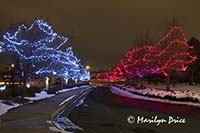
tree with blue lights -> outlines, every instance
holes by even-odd
[[[88,80],[90,76],[89,77],[89,72],[85,70],[85,68],[81,65],[79,60],[73,55],[71,48],[69,48],[64,51],[59,50],[61,46],[62,46],[67,42],[68,38],[61,36],[54,32],[52,28],[48,23],[41,20],[36,20],[29,26],[22,25],[18,27],[17,31],[14,33],[10,33],[8,32],[4,34],[3,39],[4,40],[0,47],[2,48],[1,50],[9,56],[14,57],[18,60],[21,72],[21,75],[23,78],[24,87],[29,74],[39,74],[47,76],[57,76],[66,79]]]
[[[44,48],[46,49],[40,49],[35,52],[37,55],[34,56],[38,58],[36,59],[40,59],[40,61],[34,60],[33,63],[34,66],[37,66],[35,70],[35,73],[38,74],[48,76],[49,85],[50,85],[51,79],[53,76],[57,76],[61,78],[62,79],[68,80],[68,79],[85,81],[88,80],[89,80],[90,76],[89,72],[80,64],[80,60],[75,56],[74,56],[71,46],[64,51],[53,49]],[[46,55],[50,55],[48,57],[48,59]]]
[[[0,42],[0,53],[4,51],[3,50],[2,48],[4,44],[3,42]]]

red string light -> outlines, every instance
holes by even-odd
[[[147,45],[140,48],[134,48],[126,53],[125,58],[125,59],[120,60],[120,61],[115,68],[108,72],[100,73],[97,76],[99,80],[108,81],[114,81],[125,80],[125,79],[134,77],[137,78],[141,78],[149,74],[163,73],[165,76],[169,76],[169,75],[172,70],[179,71],[186,71],[189,64],[196,60],[195,56],[190,55],[189,50],[194,47],[188,45],[187,40],[184,33],[183,34],[183,30],[179,27],[174,26],[168,33],[155,44],[153,45]]]

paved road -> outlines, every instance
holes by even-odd
[[[50,115],[57,109],[59,104],[64,100],[72,95],[77,94],[83,89],[89,87],[87,86],[82,86],[77,89],[59,94],[51,98],[39,101],[36,102],[32,104],[28,104],[20,107],[16,109],[11,110],[7,113],[4,115],[0,116],[0,121],[1,119],[0,126],[0,133],[49,133],[53,131],[49,131],[48,126],[49,125],[45,122],[49,119],[50,119]]]
[[[132,99],[116,95],[110,92],[109,88],[105,87],[99,87],[89,94],[86,100],[85,105],[75,109],[71,114],[70,119],[76,124],[83,128],[85,133],[100,133],[104,132],[107,133],[111,132],[120,133],[176,133],[182,132],[180,133],[200,133],[200,127],[199,125],[200,121],[200,107],[195,107],[183,105],[177,105],[165,103],[149,101],[138,99]],[[169,125],[166,123],[156,126],[156,124],[128,124],[127,119],[128,115],[133,115],[137,119],[138,116],[143,116],[146,118],[150,118],[157,115],[159,119],[163,118],[167,120],[170,115],[174,118],[178,118],[177,117],[186,119],[186,124],[171,124]]]

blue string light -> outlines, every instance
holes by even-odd
[[[2,48],[4,44],[3,42],[0,42],[0,53],[3,52],[3,48]]]
[[[58,49],[65,44],[67,42],[68,38],[59,35],[53,31],[51,26],[46,22],[42,20],[36,20],[28,27],[23,24],[23,25],[19,26],[16,32],[12,34],[13,33],[6,32],[3,36],[4,42],[0,42],[0,52],[2,51],[9,54],[14,54],[18,56],[21,62],[22,66],[27,63],[31,64],[32,68],[31,68],[35,73],[36,74],[41,74],[49,76],[58,76],[65,79],[82,80],[89,80],[90,78],[90,73],[80,64],[80,60],[74,55],[71,47],[67,48],[64,52]]]

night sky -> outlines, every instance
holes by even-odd
[[[9,25],[16,24],[24,20],[31,22],[37,17],[41,17],[48,20],[59,34],[65,36],[70,36],[71,40],[65,46],[72,46],[75,53],[78,57],[82,59],[84,64],[89,64],[93,69],[101,69],[110,68],[117,64],[119,60],[123,57],[126,51],[137,46],[133,44],[136,40],[136,34],[143,34],[148,33],[154,40],[159,39],[163,33],[167,31],[167,25],[172,17],[178,20],[178,21],[183,28],[188,38],[188,39],[193,36],[199,39],[200,37],[200,8],[200,0],[70,0],[0,0],[0,28],[1,32],[6,30]]]

